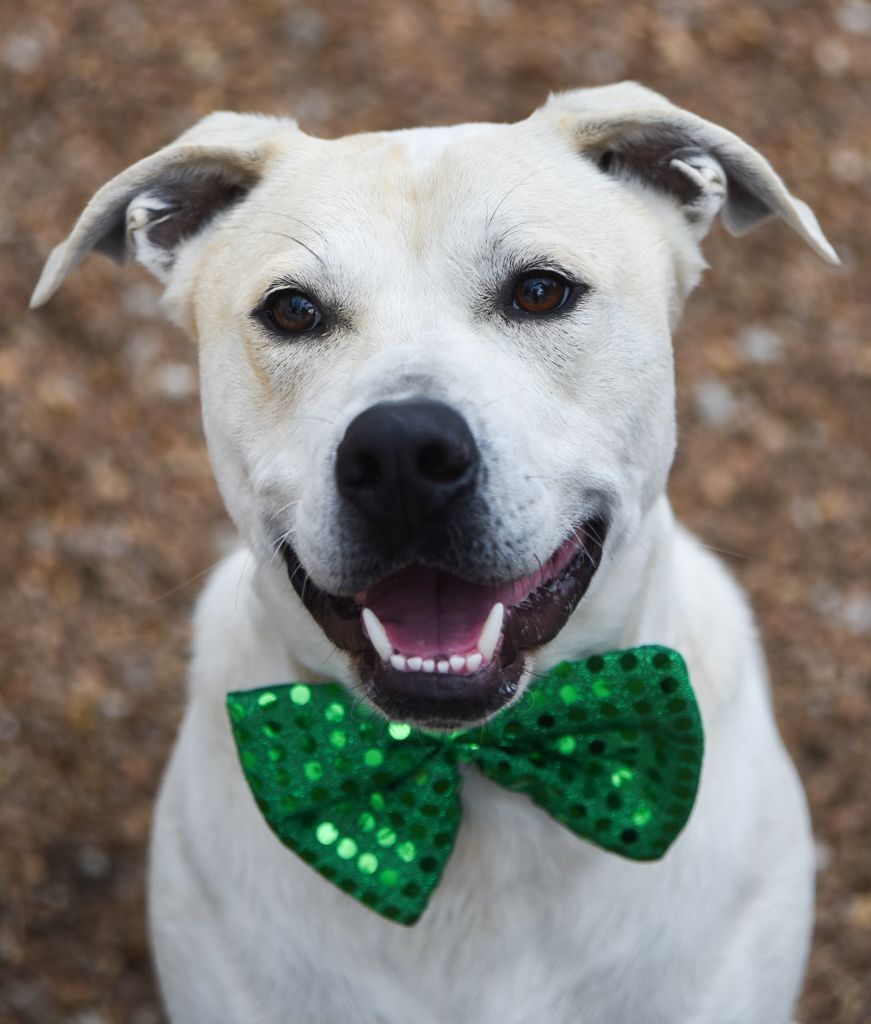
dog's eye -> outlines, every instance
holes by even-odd
[[[271,325],[284,334],[299,334],[312,331],[322,323],[323,315],[316,303],[304,293],[293,289],[285,289],[271,293],[265,302],[263,312]]]
[[[571,294],[571,284],[555,272],[534,270],[523,274],[517,281],[514,287],[512,303],[514,309],[529,314],[541,314],[554,312],[566,304]]]

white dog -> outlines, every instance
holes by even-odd
[[[248,547],[215,571],[198,606],[188,709],[158,802],[151,861],[150,919],[161,988],[174,1024],[530,1024],[780,1024],[789,1020],[803,972],[812,920],[812,845],[803,793],[772,719],[763,659],[745,599],[719,563],[674,522],[664,489],[676,442],[671,331],[705,264],[698,248],[716,214],[738,235],[774,214],[787,222],[824,260],[838,262],[809,208],[791,195],[765,160],[739,138],[632,83],[558,94],[525,121],[367,134],[327,141],[307,136],[289,119],[217,113],[101,189],[43,271],[32,305],[44,303],[89,249],[138,259],[166,284],[165,307],[199,342],[205,433],[223,498]],[[662,859],[638,864],[578,838],[528,799],[466,770],[462,824],[443,877],[418,924],[392,923],[341,891],[282,845],[266,825],[243,777],[225,708],[226,693],[286,682],[341,682],[386,716],[433,730],[466,727],[492,718],[557,663],[638,644],[667,644],[685,657],[707,733],[701,784],[689,823]]]

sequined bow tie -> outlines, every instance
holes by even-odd
[[[401,723],[389,723],[353,700],[339,684],[287,684],[228,694],[227,704],[242,768],[264,818],[281,841],[333,883],[381,915],[406,925],[419,919],[449,857],[460,821],[460,763],[472,764],[504,789],[524,793],[569,830],[603,848],[638,861],[660,858],[686,823],[696,794],[703,750],[703,732],[698,709],[681,655],[664,647],[644,646],[559,665],[534,683],[520,700],[484,726],[450,734],[423,733]]]

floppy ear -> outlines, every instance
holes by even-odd
[[[602,171],[619,178],[635,179],[671,196],[682,210],[695,237],[700,241],[718,212],[731,234],[742,235],[773,215],[784,219],[824,260],[836,265],[841,261],[823,234],[811,208],[791,194],[763,156],[731,132],[679,108],[660,95],[631,81],[599,88],[583,89],[553,95],[544,110],[555,113],[570,129],[579,148],[597,163]]]
[[[180,245],[201,230],[218,213],[239,201],[261,177],[267,157],[271,153],[270,138],[296,124],[288,119],[220,112],[206,117],[169,146],[131,166],[99,190],[86,207],[67,239],[55,248],[48,259],[30,301],[32,309],[46,302],[90,249],[104,253],[122,264],[131,254],[163,281],[168,277]]]

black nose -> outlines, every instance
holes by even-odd
[[[457,411],[443,403],[426,399],[378,403],[360,414],[351,422],[337,451],[336,477],[339,493],[372,525],[406,531],[436,516],[474,489],[478,465],[478,449],[466,421]],[[397,536],[394,540],[401,543],[405,538]]]

